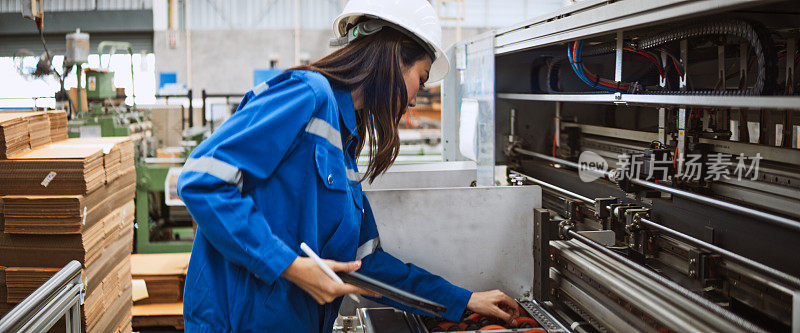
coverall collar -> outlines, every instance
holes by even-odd
[[[340,90],[334,89],[334,94],[337,101],[340,116],[348,131],[352,136],[357,137],[356,124],[355,112],[354,107],[352,100],[352,96],[350,92],[345,90]]]

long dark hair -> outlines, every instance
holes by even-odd
[[[424,48],[406,35],[393,28],[383,27],[380,31],[356,40],[311,64],[296,67],[291,69],[316,71],[325,76],[334,88],[348,90],[363,99],[363,107],[355,111],[359,141],[354,157],[358,156],[366,142],[369,148],[370,162],[361,181],[367,179],[371,182],[391,166],[399,152],[398,124],[407,107],[408,96],[403,76],[403,68],[409,68],[417,61],[429,55]],[[365,139],[369,131],[369,140]]]

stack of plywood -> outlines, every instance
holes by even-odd
[[[133,327],[166,326],[172,326],[178,329],[183,329],[182,300],[182,295],[190,253],[175,253],[173,254],[136,254],[132,256],[132,275],[134,280],[143,280],[147,297],[136,301],[133,308]]]
[[[47,111],[50,123],[50,141],[54,142],[68,139],[68,127],[67,129],[68,122],[67,115],[65,111],[57,111]]]
[[[122,168],[122,150],[132,153],[132,149],[120,149],[130,141],[119,139],[105,151],[116,151],[107,158],[112,159],[118,176],[107,182],[104,149],[110,143],[100,142],[61,146],[53,144],[31,150],[31,154],[38,153],[36,162],[58,170],[48,186],[38,185],[48,190],[54,185],[59,176],[69,171],[68,166],[78,166],[73,160],[81,160],[82,155],[91,157],[100,181],[95,189],[62,186],[52,193],[29,187],[27,194],[15,186],[14,195],[3,196],[0,220],[0,315],[9,311],[11,307],[26,297],[71,260],[77,260],[83,264],[86,291],[81,320],[83,330],[90,332],[131,332],[132,315],[131,253],[133,240],[135,173],[133,166]],[[0,160],[0,170],[16,175],[25,174],[34,164],[25,162],[26,152],[21,159]],[[85,157],[82,166],[73,169],[86,169]],[[62,151],[60,155],[53,151]]]
[[[6,113],[0,112],[0,158],[6,158],[25,151],[29,149],[29,145],[28,122],[21,113]]]

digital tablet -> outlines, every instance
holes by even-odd
[[[382,296],[408,306],[413,307],[435,314],[443,313],[447,311],[447,307],[390,285],[358,273],[354,272],[347,273],[343,272],[337,272],[337,275],[345,282],[379,294]]]

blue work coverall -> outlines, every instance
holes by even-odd
[[[307,293],[280,275],[299,256],[299,243],[304,242],[323,258],[339,261],[363,260],[359,272],[447,306],[449,311],[440,315],[450,320],[459,320],[472,293],[414,265],[402,262],[380,249],[377,227],[368,202],[358,182],[355,154],[357,143],[356,120],[350,92],[333,89],[325,77],[318,73],[307,71],[287,71],[248,92],[232,117],[196,148],[187,159],[178,183],[178,192],[198,226],[185,285],[184,302],[185,329],[189,332],[331,332],[342,298],[322,307]],[[377,299],[382,303],[413,312],[424,313],[384,299]]]

